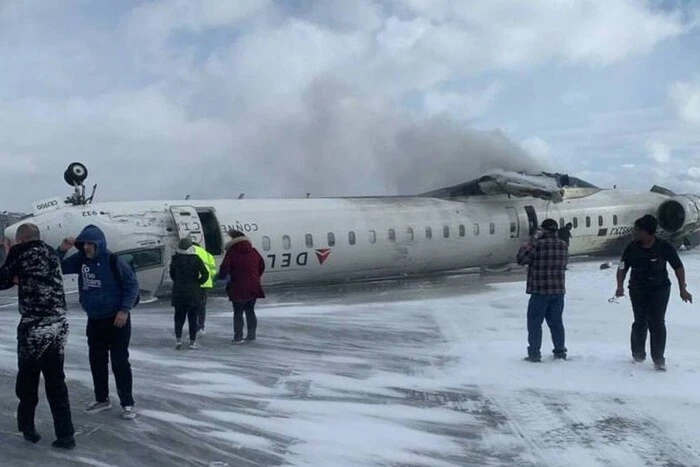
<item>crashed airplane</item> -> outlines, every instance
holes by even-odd
[[[27,219],[40,227],[44,240],[56,248],[65,237],[77,235],[84,226],[94,224],[104,230],[111,249],[131,263],[137,272],[144,301],[167,293],[172,285],[167,270],[179,238],[189,237],[200,243],[220,262],[225,252],[226,233],[230,228],[243,231],[266,260],[265,285],[304,284],[375,279],[477,268],[498,268],[513,263],[519,247],[546,217],[555,218],[562,226],[571,221],[573,225],[570,255],[616,255],[631,238],[633,220],[645,214],[658,216],[662,235],[677,245],[696,246],[700,224],[700,198],[692,194],[678,195],[658,186],[647,192],[599,188],[575,177],[549,173],[530,174],[496,171],[469,182],[413,196],[279,199],[178,200],[93,203],[94,191],[86,198],[84,183],[88,171],[82,163],[72,163],[64,174],[64,180],[76,190],[68,199],[54,198],[34,203],[32,215]],[[14,238],[17,223],[5,229],[6,238]]]

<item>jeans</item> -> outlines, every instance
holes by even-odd
[[[564,294],[545,295],[537,294],[532,294],[529,302],[527,314],[528,340],[528,355],[532,357],[541,357],[542,331],[542,324],[545,319],[550,330],[554,348],[553,353],[557,356],[565,356],[567,351],[565,347],[565,331],[562,318],[564,306]]]
[[[132,395],[132,373],[129,358],[128,346],[130,341],[131,327],[131,321],[129,316],[125,325],[121,328],[114,326],[114,317],[103,319],[94,319],[88,318],[87,328],[86,332],[88,340],[90,366],[94,385],[95,401],[104,402],[108,400],[109,393],[108,380],[109,375],[108,366],[110,356],[118,394],[122,407],[135,405]]]
[[[634,316],[631,333],[631,350],[634,357],[640,359],[646,358],[645,345],[648,330],[650,337],[650,343],[651,357],[655,363],[665,363],[665,350],[667,333],[665,323],[665,315],[670,295],[671,285],[654,288],[630,288],[630,299],[632,304]]]

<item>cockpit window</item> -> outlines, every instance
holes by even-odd
[[[133,266],[134,270],[137,271],[155,267],[162,266],[163,262],[163,252],[162,248],[154,248],[150,249],[135,250],[118,253],[117,255]]]

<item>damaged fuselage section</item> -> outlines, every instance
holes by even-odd
[[[533,197],[558,203],[563,200],[568,189],[584,189],[589,195],[600,189],[580,179],[564,174],[543,172],[536,174],[529,174],[521,172],[505,171],[494,171],[469,182],[425,193],[422,196],[450,199],[472,196],[486,195],[505,195],[519,197]]]

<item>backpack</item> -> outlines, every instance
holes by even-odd
[[[112,273],[120,288],[123,288],[122,284],[123,284],[121,275],[119,271],[117,262],[118,260],[117,254],[111,253],[109,259],[110,266]],[[132,308],[136,308],[140,302],[140,293],[138,293]],[[127,262],[127,263],[135,274],[135,270],[131,262]]]

